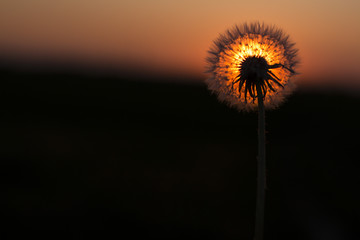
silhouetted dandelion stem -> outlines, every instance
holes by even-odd
[[[265,112],[263,98],[259,82],[256,87],[257,88],[258,102],[258,164],[257,169],[258,167],[257,173],[258,177],[257,182],[257,191],[256,210],[255,231],[255,235],[254,240],[262,240],[263,238],[264,221],[265,199],[266,175],[265,149]]]

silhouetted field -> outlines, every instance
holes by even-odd
[[[2,70],[0,85],[1,97],[0,138],[1,217],[7,222],[1,227],[6,230],[1,239],[20,239],[34,237],[41,239],[133,239],[137,238],[158,239],[252,239],[255,205],[257,138],[257,113],[239,113],[219,102],[201,85],[153,82],[149,79],[142,81],[129,76],[51,72],[28,72]],[[357,239],[360,213],[359,174],[360,97],[325,91],[308,92],[299,90],[278,109],[267,113],[267,154],[268,184],[266,208],[266,239]]]

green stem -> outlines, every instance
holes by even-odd
[[[263,240],[264,224],[264,220],[265,198],[266,176],[265,152],[265,113],[264,104],[262,96],[262,92],[260,87],[258,83],[257,87],[258,103],[258,164],[257,177],[258,175],[257,184],[257,191],[256,210],[255,231],[255,235],[254,240]]]

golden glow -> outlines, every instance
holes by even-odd
[[[191,73],[201,77],[200,81],[206,77],[202,74],[209,44],[226,28],[237,23],[259,21],[280,26],[296,41],[297,47],[302,50],[299,55],[302,60],[297,70],[302,73],[297,85],[333,83],[343,86],[360,86],[360,67],[360,28],[358,24],[360,20],[360,1],[356,0],[341,1],[337,0],[305,0],[299,1],[277,0],[271,3],[267,0],[247,1],[226,0],[222,1],[196,0],[171,1],[167,0],[110,0],[106,1],[96,0],[64,0],[60,1],[38,0],[0,0],[0,50],[2,57],[6,51],[10,56],[43,56],[47,59],[65,58],[69,60],[76,58],[83,61],[94,61],[101,64],[105,61],[122,67],[122,64],[148,67],[160,72],[165,70],[174,74]]]
[[[245,93],[244,95],[245,88],[243,87],[240,94],[238,84],[232,84],[237,80],[237,76],[239,76],[241,63],[248,57],[254,56],[259,57],[263,57],[269,65],[276,64],[282,64],[286,66],[288,65],[286,61],[284,49],[282,45],[266,36],[255,34],[248,34],[238,39],[225,50],[221,52],[219,57],[218,66],[215,70],[217,77],[227,80],[226,83],[226,91],[231,93],[235,98],[243,98],[239,101],[254,102],[248,93],[246,101],[244,100]],[[283,68],[276,68],[269,70],[272,72],[279,78],[282,85],[286,85],[290,76],[290,72]],[[266,94],[265,103],[271,100],[276,95],[277,91],[282,90],[281,87],[276,84],[272,84],[275,91],[274,93],[268,89]],[[257,100],[253,103],[256,104]]]

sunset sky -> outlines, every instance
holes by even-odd
[[[298,70],[302,73],[299,77],[303,83],[318,83],[322,81],[332,82],[340,80],[343,85],[360,87],[360,13],[360,0],[303,0],[299,1],[279,0],[268,1],[264,0],[251,1],[233,0],[185,0],[181,1],[155,0],[67,0],[58,1],[38,0],[1,0],[0,5],[0,51],[7,56],[61,59],[75,59],[99,63],[110,62],[120,67],[126,65],[148,67],[160,72],[187,73],[197,75],[203,74],[207,49],[218,35],[234,25],[246,22],[258,21],[276,25],[284,30],[297,43],[302,64]]]

